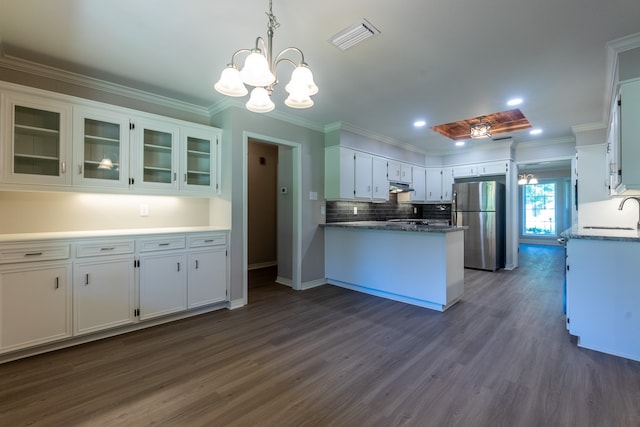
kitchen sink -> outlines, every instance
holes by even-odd
[[[630,227],[607,226],[606,226],[585,226],[582,228],[587,229],[591,229],[610,230],[634,230],[634,228]]]

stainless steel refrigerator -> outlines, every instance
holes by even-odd
[[[452,221],[454,225],[470,227],[464,233],[464,266],[470,268],[495,271],[505,266],[505,185],[495,181],[485,181],[483,182],[476,182],[454,183],[452,194]]]

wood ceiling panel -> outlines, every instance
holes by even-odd
[[[459,140],[470,139],[470,126],[474,124],[489,122],[491,126],[491,134],[494,135],[522,130],[531,128],[529,121],[519,109],[513,109],[505,111],[444,124],[433,126],[430,128],[434,131],[453,140]]]

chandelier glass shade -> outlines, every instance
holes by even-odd
[[[483,122],[479,123],[470,125],[470,136],[472,139],[476,139],[489,138],[491,135],[491,124],[487,122]]]
[[[294,68],[289,82],[285,87],[288,96],[284,102],[288,107],[300,109],[313,107],[311,96],[318,93],[318,88],[314,82],[312,73],[304,59],[303,51],[295,47],[289,47],[280,51],[274,58],[272,46],[274,30],[280,26],[272,12],[272,1],[269,2],[267,42],[261,37],[257,37],[254,49],[240,49],[233,54],[231,61],[222,72],[220,78],[214,87],[221,94],[233,97],[244,97],[248,92],[246,85],[255,87],[251,90],[250,100],[245,104],[247,109],[254,112],[265,113],[273,110],[275,106],[271,99],[271,95],[275,86],[278,82],[276,71],[278,65],[284,62],[291,64]],[[239,54],[247,54],[242,68],[238,69],[236,59]],[[295,57],[296,61],[290,58]]]
[[[537,184],[538,184],[538,181],[536,177],[532,174],[520,174],[518,178],[518,185]]]

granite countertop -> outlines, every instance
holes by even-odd
[[[578,226],[573,226],[573,227],[564,231],[561,235],[567,239],[581,239],[600,240],[623,241],[633,241],[640,242],[640,233],[637,229],[615,228],[591,228],[588,226],[584,227]]]
[[[210,226],[197,226],[195,227],[179,227],[157,228],[127,229],[88,230],[80,231],[41,232],[29,233],[0,234],[0,242],[45,240],[58,239],[83,238],[100,237],[135,236],[144,235],[161,234],[184,233],[222,231],[229,231],[229,229],[220,227]]]
[[[320,224],[321,227],[349,228],[358,229],[382,230],[397,231],[420,232],[440,233],[444,233],[462,231],[469,228],[466,226],[434,225],[412,224],[406,224],[399,222],[375,221],[357,221],[353,222],[338,222],[334,223]]]

